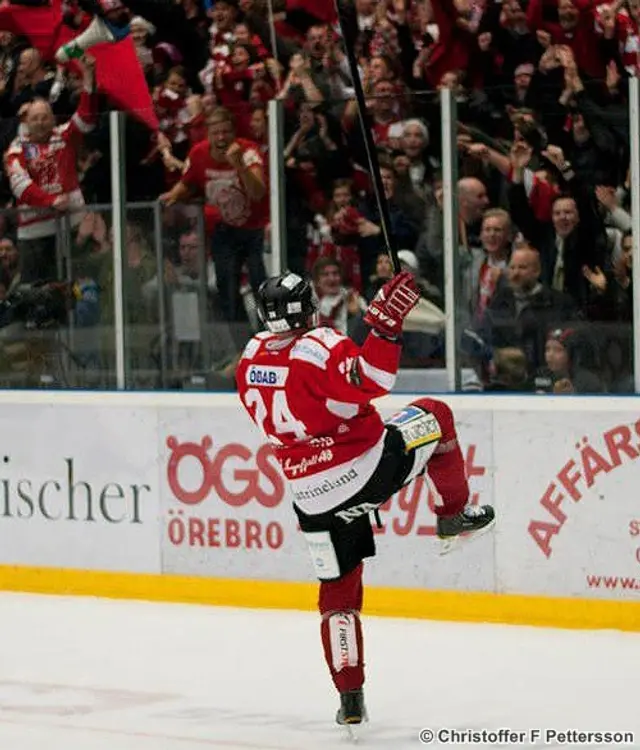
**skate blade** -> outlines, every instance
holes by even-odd
[[[359,727],[361,725],[344,724],[348,740],[353,744],[358,744],[359,740],[358,731],[357,733],[356,727]]]
[[[369,720],[366,710],[359,722],[350,722],[346,721],[340,724],[346,731],[347,739],[354,744],[358,744],[360,740],[360,733],[364,726]]]
[[[440,540],[441,543],[439,551],[439,556],[445,556],[467,546],[483,536],[494,528],[496,520],[495,517],[491,522],[481,529],[472,533],[462,536],[460,535],[442,540]]]
[[[361,732],[365,723],[369,720],[364,716],[362,721],[358,723],[346,723],[343,725],[346,730],[347,738],[352,744],[359,744],[361,737]]]

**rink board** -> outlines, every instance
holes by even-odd
[[[314,609],[317,593],[311,561],[290,508],[290,497],[277,462],[232,395],[206,394],[6,393],[0,394],[4,434],[9,437],[0,464],[0,589],[258,607]],[[374,615],[640,630],[640,505],[637,501],[640,449],[640,398],[525,397],[468,395],[445,398],[454,410],[474,502],[495,504],[498,522],[494,533],[455,553],[441,558],[434,530],[433,506],[440,501],[428,482],[420,481],[393,497],[382,510],[382,528],[377,531],[378,556],[367,563],[365,610]],[[386,397],[379,404],[386,416],[410,402],[410,395]]]

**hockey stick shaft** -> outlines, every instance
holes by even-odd
[[[380,220],[381,229],[387,252],[391,259],[394,270],[397,274],[401,269],[396,243],[391,230],[391,219],[381,175],[377,150],[373,138],[371,124],[368,117],[364,92],[359,72],[359,68],[353,45],[349,44],[348,37],[345,32],[347,25],[345,15],[345,4],[352,0],[335,0],[336,9],[341,30],[356,97],[361,132],[364,140],[368,163],[373,183]]]

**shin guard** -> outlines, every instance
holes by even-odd
[[[335,581],[321,583],[320,590],[319,608],[322,616],[321,627],[321,636],[325,659],[335,686],[339,693],[357,689],[364,684],[363,636],[360,615],[362,604],[362,563],[355,570]]]

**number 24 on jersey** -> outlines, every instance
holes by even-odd
[[[284,389],[270,389],[263,395],[258,388],[251,388],[245,394],[244,398],[246,406],[250,409],[256,408],[253,412],[253,418],[256,423],[270,440],[281,444],[281,440],[276,436],[293,435],[298,440],[304,440],[308,438],[304,424],[295,418],[289,407]]]

